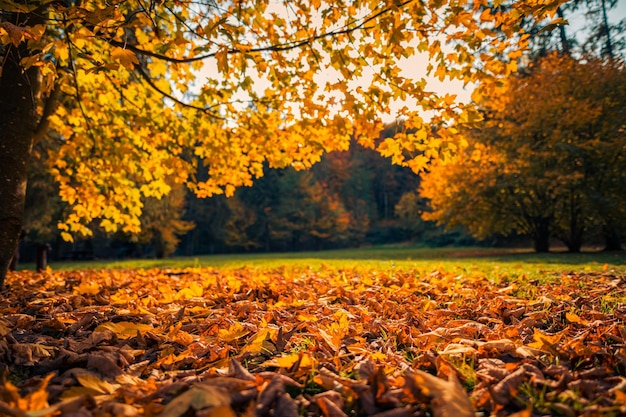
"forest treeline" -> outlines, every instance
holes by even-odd
[[[413,241],[435,246],[477,243],[461,227],[448,232],[433,222],[420,220],[419,211],[427,208],[426,200],[420,199],[417,207],[413,197],[421,180],[410,169],[394,165],[374,151],[354,143],[348,151],[328,153],[311,170],[299,171],[292,169],[265,169],[265,175],[251,186],[238,189],[233,197],[217,196],[205,199],[198,198],[181,186],[175,187],[169,195],[161,199],[146,199],[142,222],[142,233],[134,236],[121,233],[107,235],[94,228],[94,237],[70,243],[62,241],[56,223],[62,218],[64,207],[54,183],[45,170],[43,156],[31,169],[26,208],[26,227],[21,246],[24,260],[32,258],[37,246],[46,242],[52,246],[51,257],[57,259],[80,259],[92,257],[160,257],[174,254],[189,255],[216,253],[316,250]],[[381,133],[380,140],[393,135],[399,126],[390,125]]]

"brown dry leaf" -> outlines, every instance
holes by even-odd
[[[190,409],[197,411],[208,408],[230,407],[230,395],[226,390],[216,386],[210,385],[202,385],[198,384],[193,386],[188,390],[178,396],[168,403],[158,417],[179,417],[185,414]]]
[[[270,408],[271,404],[279,397],[286,393],[284,382],[283,382],[278,374],[277,374],[272,377],[270,381],[264,383],[260,391],[256,407],[256,411],[258,415],[265,415]]]
[[[532,407],[530,407],[523,410],[509,415],[508,417],[531,417],[532,415]]]
[[[316,401],[316,403],[319,407],[325,417],[348,417],[337,404],[330,399],[326,397],[319,397]]]
[[[124,373],[118,363],[119,356],[112,353],[106,352],[97,352],[99,353],[87,354],[87,369],[95,370],[108,377],[114,378]]]
[[[508,404],[513,397],[517,394],[519,386],[526,377],[526,372],[524,368],[520,367],[514,372],[507,376],[494,386],[491,388],[491,394],[494,401],[498,404],[504,405]]]
[[[405,379],[405,388],[411,391],[418,398],[423,395],[431,398],[430,404],[435,417],[474,417],[473,407],[465,390],[459,382],[454,373],[451,373],[448,381],[443,380],[425,372],[418,370],[407,372]]]
[[[11,345],[10,345],[15,363],[21,365],[30,366],[34,365],[44,359],[52,357],[56,349],[52,347],[37,343],[16,343]]]
[[[7,21],[2,22],[2,27],[6,30],[8,34],[12,44],[17,47],[25,38],[35,39],[35,37],[25,28],[17,26]]]
[[[229,363],[228,376],[249,381],[256,381],[256,378],[237,361],[232,359]]]
[[[119,417],[134,417],[140,415],[140,410],[132,405],[116,402],[106,402],[100,407],[103,413],[107,413],[112,416]]]
[[[273,413],[273,417],[297,417],[300,415],[299,410],[298,403],[291,398],[288,394],[284,393],[277,398],[275,410],[274,408]]]
[[[216,407],[206,410],[201,410],[195,413],[195,417],[237,417],[237,415],[230,406],[220,406]]]

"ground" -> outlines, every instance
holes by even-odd
[[[391,263],[374,266],[367,263],[292,263],[285,266],[256,266],[132,269],[23,271],[9,275],[9,288],[0,294],[0,369],[4,381],[0,386],[0,416],[67,416],[307,416],[457,416],[624,415],[626,411],[626,293],[626,275],[623,266],[587,264],[541,270],[529,262],[487,270],[485,266],[431,265],[426,269]]]

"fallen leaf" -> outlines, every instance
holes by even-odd
[[[101,394],[112,394],[122,386],[118,384],[113,384],[103,380],[94,375],[90,374],[84,374],[82,375],[77,375],[76,377],[78,381],[83,387],[91,389]]]
[[[129,322],[119,322],[115,323],[111,322],[107,322],[102,324],[101,324],[94,329],[94,332],[101,332],[109,330],[116,334],[120,338],[125,339],[133,337],[137,335],[137,332],[145,332],[152,331],[155,329],[151,326],[146,324]]]
[[[211,407],[212,408],[229,407],[231,401],[227,391],[218,387],[210,385],[201,385],[197,384],[178,396],[168,403],[158,417],[179,417],[185,414],[190,409],[196,411]]]
[[[405,379],[405,388],[418,397],[424,395],[431,398],[430,404],[435,417],[474,417],[473,407],[466,392],[457,379],[455,373],[450,373],[448,382],[444,380],[422,371],[418,370],[407,372]]]

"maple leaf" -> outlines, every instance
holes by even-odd
[[[196,411],[207,409],[212,409],[210,416],[221,417],[228,417],[237,415],[229,408],[231,400],[227,390],[212,385],[196,384],[191,388],[175,398],[167,404],[159,416],[164,417],[179,417],[186,414],[189,409]]]
[[[130,50],[118,47],[114,47],[111,52],[111,57],[125,67],[132,69],[134,65],[139,64],[139,61],[136,55]]]
[[[535,328],[533,335],[534,342],[529,343],[527,346],[533,348],[550,352],[557,352],[558,345],[564,337],[564,333],[559,333],[552,335],[545,333],[540,330]]]
[[[18,26],[12,23],[7,21],[2,21],[1,27],[7,32],[10,39],[13,45],[17,47],[23,40],[28,38],[31,39],[35,39],[35,36],[26,28]]]
[[[415,371],[407,372],[404,389],[413,395],[417,396],[424,395],[431,398],[431,407],[435,417],[467,417],[474,416],[473,407],[466,392],[459,382],[455,374],[451,372],[448,381],[443,380],[425,372],[416,369]]]
[[[231,343],[235,342],[249,334],[249,332],[240,322],[236,322],[232,324],[227,328],[219,330],[219,338],[227,343]]]
[[[113,332],[120,338],[125,339],[133,337],[137,335],[137,332],[145,332],[155,330],[152,326],[145,324],[129,322],[107,322],[101,324],[94,329],[94,332],[103,332],[108,330]]]

